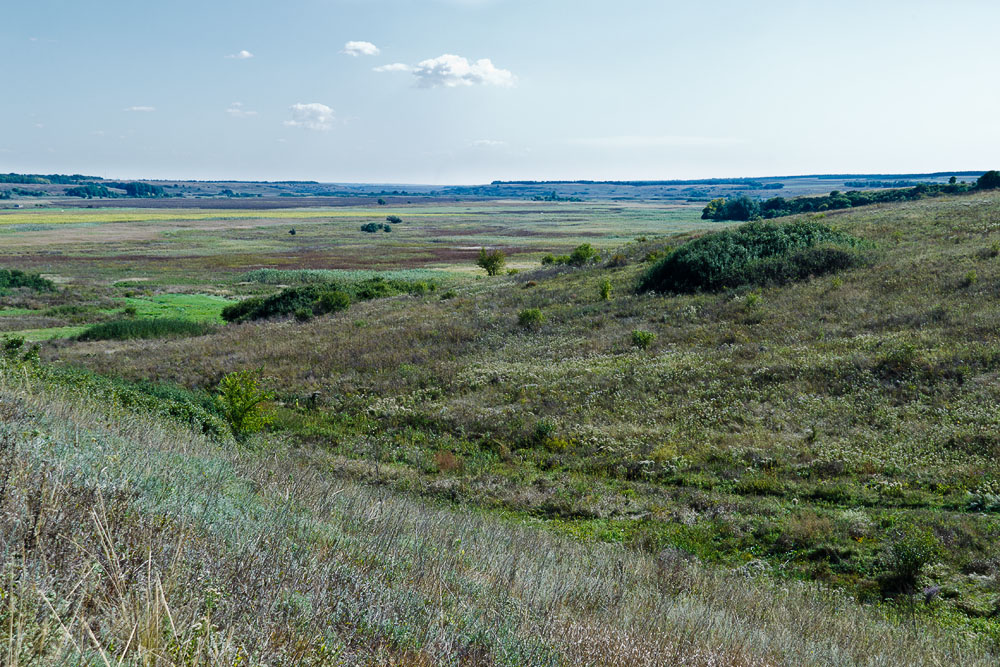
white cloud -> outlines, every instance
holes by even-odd
[[[302,127],[307,129],[325,131],[331,129],[335,118],[333,110],[326,105],[319,103],[298,103],[291,106],[292,119],[284,121],[284,125],[292,127]]]
[[[470,143],[474,147],[482,147],[491,148],[498,147],[506,145],[506,142],[498,140],[484,139],[479,139]]]
[[[598,137],[571,139],[569,143],[575,145],[603,148],[633,148],[666,147],[729,145],[743,143],[743,140],[733,138],[719,137],[685,136],[659,135],[654,136],[625,135],[621,136]]]
[[[243,60],[253,58],[255,54],[253,54],[247,50],[241,50],[239,52],[225,56],[225,58],[230,59],[238,59]]]
[[[372,68],[377,72],[409,72],[413,70],[412,66],[402,63],[394,63]]]
[[[146,113],[155,111],[155,107],[149,106],[132,106],[124,109],[124,111],[131,112],[141,112]]]
[[[490,85],[502,87],[509,87],[515,85],[516,77],[512,72],[495,67],[490,59],[482,59],[472,62],[461,56],[450,54],[445,54],[435,58],[424,60],[413,66],[397,63],[376,68],[378,72],[410,72],[417,78],[416,85],[423,88],[448,87],[447,88],[478,85]]]
[[[348,41],[345,45],[341,53],[354,57],[363,56],[372,56],[379,55],[380,51],[378,47],[371,42],[363,41]]]
[[[250,117],[258,115],[256,111],[245,109],[243,104],[239,102],[234,102],[226,109],[226,113],[233,117]]]

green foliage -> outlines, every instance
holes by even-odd
[[[39,359],[39,355],[40,345],[34,344],[26,347],[26,340],[22,336],[7,334],[0,339],[0,352],[5,360],[16,363],[20,362],[37,363]]]
[[[713,199],[703,210],[702,219],[746,221],[760,217],[768,219],[802,213],[850,208],[872,204],[914,200],[968,192],[973,186],[951,182],[947,184],[933,184],[919,183],[911,188],[865,190],[854,190],[846,192],[832,191],[828,196],[818,197],[809,196],[790,199],[774,197],[760,203],[744,195],[734,199]],[[1000,186],[1000,172],[987,172],[983,176],[975,187],[982,190]],[[879,187],[885,183],[875,181],[867,183],[870,187]]]
[[[976,270],[972,269],[967,272],[963,277],[962,282],[962,287],[970,287],[978,281],[978,274]]]
[[[313,318],[314,314],[311,308],[303,307],[295,310],[294,315],[295,319],[300,322],[304,322],[309,320]]]
[[[338,312],[347,309],[351,303],[350,297],[346,292],[338,290],[333,290],[321,294],[317,300],[319,313],[327,313]]]
[[[179,318],[157,318],[155,319],[125,319],[95,324],[76,336],[74,340],[83,341],[118,340],[163,338],[170,337],[184,337],[205,335],[215,331],[215,327],[208,323]]]
[[[485,270],[489,276],[497,276],[506,264],[506,256],[502,249],[496,249],[489,251],[484,247],[481,247],[476,264]]]
[[[67,196],[71,196],[90,199],[95,197],[102,198],[116,198],[120,196],[119,193],[113,191],[102,185],[87,185],[83,186],[79,186],[67,189],[64,194]]]
[[[644,350],[649,348],[656,338],[656,334],[653,332],[642,330],[633,330],[631,333],[631,339],[632,345]]]
[[[601,300],[606,301],[611,299],[612,286],[610,280],[605,278],[601,282],[599,287]]]
[[[542,257],[541,262],[542,265],[551,265],[556,262],[556,258],[552,253],[547,253]]]
[[[392,281],[427,281],[447,276],[448,272],[428,269],[407,269],[386,271],[354,270],[302,269],[298,270],[258,269],[241,274],[236,282],[249,282],[272,285],[290,285],[320,283],[347,284],[376,279]]]
[[[995,170],[991,170],[984,173],[977,181],[975,188],[981,190],[995,189],[1000,188],[1000,171]]]
[[[163,187],[141,182],[107,182],[106,185],[113,188],[125,190],[127,197],[138,198],[164,198],[170,196]]]
[[[233,371],[223,377],[217,388],[217,402],[224,417],[237,441],[243,442],[251,435],[263,429],[273,418],[272,413],[264,407],[267,402],[273,400],[274,395],[263,388],[261,377],[262,369]]]
[[[651,267],[640,281],[639,291],[690,292],[702,289],[711,290],[748,284],[783,283],[841,270],[857,265],[862,259],[855,249],[861,245],[857,239],[816,222],[799,221],[783,225],[753,221],[734,229],[708,234],[685,244]]]
[[[542,311],[538,308],[528,308],[520,311],[518,315],[518,322],[521,327],[528,329],[534,329],[539,327],[545,319]]]
[[[287,288],[276,294],[266,297],[253,297],[228,306],[222,310],[222,318],[228,322],[241,322],[290,316],[303,309],[311,310],[314,316],[345,310],[353,302],[404,294],[420,295],[436,289],[436,283],[425,281],[389,280],[379,277],[364,280],[311,284]]]
[[[0,290],[16,288],[23,288],[32,289],[38,291],[54,291],[56,287],[54,283],[38,274],[31,274],[15,269],[0,269]]]
[[[391,232],[391,225],[383,223],[369,222],[360,226],[361,231],[369,233],[376,233],[380,231]]]
[[[386,221],[392,224],[398,224],[403,222],[402,218],[397,215],[389,215],[386,217]]]
[[[919,577],[925,567],[935,562],[941,556],[941,544],[931,531],[913,526],[907,525],[898,530],[892,537],[887,546],[883,559],[883,565],[887,573],[883,580],[883,585],[891,592],[912,593]]]
[[[576,266],[581,266],[587,263],[592,259],[596,257],[597,253],[589,243],[585,243],[576,247],[569,256],[569,264]]]

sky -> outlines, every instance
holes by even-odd
[[[1000,168],[1000,84],[995,63],[1000,4],[994,0],[755,1],[583,0],[173,0],[169,3],[138,0],[33,0],[5,3],[0,22],[0,61],[6,65],[0,96],[0,172],[77,173],[114,178],[305,180],[334,182],[464,184],[523,179],[620,180],[842,173],[899,173]]]

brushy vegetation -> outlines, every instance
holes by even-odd
[[[946,184],[918,184],[911,188],[856,190],[845,192],[833,191],[827,196],[811,196],[788,199],[778,196],[761,202],[744,194],[734,198],[717,198],[710,201],[703,210],[701,218],[722,221],[747,221],[760,218],[769,219],[797,214],[852,208],[867,205],[919,200],[924,198],[963,194],[972,191],[983,191],[1000,187],[1000,172],[990,171],[983,174],[975,184],[953,182]]]
[[[249,282],[270,285],[290,285],[316,283],[355,283],[379,278],[390,281],[430,282],[448,277],[449,272],[425,269],[412,269],[389,271],[347,270],[303,269],[295,270],[258,269],[243,274],[237,278],[237,282]]]
[[[905,625],[823,587],[795,582],[774,583],[751,568],[739,571],[707,569],[675,549],[650,555],[616,545],[585,544],[541,531],[537,526],[434,505],[328,474],[345,463],[320,449],[301,448],[256,452],[225,447],[143,412],[38,381],[19,367],[0,363],[0,549],[3,603],[0,607],[0,646],[5,664],[196,665],[411,665],[456,664],[524,666],[688,664],[710,666],[873,664],[992,664],[996,657],[961,633],[947,632],[917,617]]]
[[[15,269],[0,269],[0,292],[11,289],[22,288],[43,291],[55,291],[55,284],[50,280],[45,278],[38,274],[28,273]]]
[[[362,301],[404,294],[419,295],[437,290],[437,282],[389,279],[379,276],[375,278],[319,284],[308,284],[298,287],[287,288],[275,294],[265,297],[252,297],[226,307],[222,312],[222,318],[228,322],[238,322],[285,317],[292,315],[301,320],[308,320],[314,315],[321,315],[344,310],[354,301]]]
[[[154,319],[121,319],[92,325],[74,338],[80,341],[120,340],[199,336],[208,334],[214,331],[216,327],[208,323],[179,318],[158,318]]]
[[[688,292],[752,285],[781,284],[852,268],[863,260],[858,248],[863,245],[855,238],[845,233],[836,231],[819,222],[805,220],[784,224],[752,222],[733,229],[707,234],[683,245],[650,267],[640,281],[639,291]]]
[[[174,457],[172,469],[149,462],[149,443],[133,468],[127,464],[129,447],[101,444],[100,459],[113,463],[104,479],[132,479],[118,470],[169,472],[178,476],[134,483],[143,507],[178,496],[176,508],[195,516],[182,550],[204,579],[231,593],[210,618],[251,656],[301,649],[298,660],[313,659],[320,634],[351,663],[405,661],[501,664],[675,663],[856,664],[991,664],[999,644],[1000,474],[997,464],[1000,343],[999,193],[979,192],[837,213],[837,229],[879,249],[865,262],[831,275],[746,289],[669,293],[633,291],[650,264],[692,240],[692,235],[637,240],[613,251],[620,259],[455,284],[444,301],[437,293],[353,304],[350,316],[304,322],[260,322],[193,339],[118,343],[110,355],[92,343],[70,343],[42,349],[42,369],[82,363],[100,373],[211,389],[233,369],[265,367],[275,395],[275,420],[259,437],[259,447],[235,449],[222,417],[220,443],[185,440],[179,451],[246,471],[226,477],[212,464]],[[233,552],[258,581],[281,581],[249,591],[225,572]],[[178,599],[170,613],[194,621],[216,594]],[[568,636],[525,613],[585,623]],[[517,315],[530,308],[545,313],[544,327],[523,331]],[[198,530],[218,531],[233,528],[210,557]],[[367,611],[330,619],[333,601],[348,599]],[[481,525],[454,533],[420,532],[428,515],[446,527]],[[327,526],[328,516],[357,527],[343,540]],[[103,623],[120,650],[132,628]],[[632,331],[656,334],[647,350],[632,346]],[[691,584],[660,587],[659,568]],[[620,592],[620,597],[588,597],[588,586]],[[616,644],[606,638],[623,628],[640,629]],[[689,638],[678,654],[667,646],[671,637]],[[603,281],[611,282],[613,299],[598,299]],[[50,462],[63,448],[39,444]],[[358,492],[360,511],[339,503]],[[284,579],[261,564],[280,561]],[[522,652],[526,635],[543,648]],[[375,514],[380,500],[393,516]]]

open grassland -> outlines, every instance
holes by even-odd
[[[582,539],[619,543],[652,554],[675,548],[716,566],[749,568],[781,578],[821,581],[868,602],[882,604],[994,641],[999,637],[1000,585],[1000,479],[996,375],[1000,370],[1000,199],[995,193],[840,212],[822,220],[872,245],[868,264],[792,285],[673,296],[633,291],[650,258],[691,236],[631,243],[582,268],[554,267],[455,286],[448,295],[405,296],[353,305],[349,310],[303,323],[288,321],[231,326],[214,335],[183,341],[116,344],[112,355],[100,344],[63,344],[42,355],[109,374],[209,388],[232,369],[263,367],[282,404],[274,432],[334,455],[336,474],[423,496],[542,519],[549,528]],[[917,549],[919,577],[913,582],[903,575]],[[522,312],[538,308],[541,319],[525,324]]]
[[[45,256],[40,245],[17,257],[12,269],[59,261],[64,284],[54,293],[14,291],[2,298],[0,321],[75,326],[131,309],[135,316],[192,314],[213,323],[229,297],[273,294],[285,286],[370,278],[351,269],[390,268],[399,279],[439,279],[436,289],[359,302],[329,315],[226,325],[207,335],[187,339],[45,343],[41,368],[8,360],[0,377],[0,402],[10,462],[0,499],[7,559],[32,575],[9,582],[5,626],[24,655],[85,655],[83,662],[230,662],[305,664],[995,664],[1000,644],[1000,388],[1000,192],[841,211],[807,219],[858,238],[863,260],[835,273],[788,284],[674,295],[635,291],[653,262],[710,228],[683,210],[572,203],[538,204],[514,217],[505,207],[468,217],[456,209],[431,227],[405,221],[378,237],[329,221],[236,228],[176,230],[155,242],[134,239],[93,263]],[[276,394],[274,423],[247,447],[225,436],[209,394],[230,371],[256,368]],[[526,272],[472,279],[477,247],[495,239]],[[563,254],[586,241],[600,254],[582,265],[539,265],[544,252]],[[280,262],[257,264],[257,249],[290,240]],[[441,259],[437,246],[469,250]],[[186,432],[177,421],[194,423],[207,437]]]
[[[124,213],[114,210],[0,212],[0,264],[57,276],[60,280],[93,285],[128,279],[159,285],[220,285],[251,269],[364,269],[453,268],[470,266],[481,245],[502,247],[512,257],[511,266],[528,265],[547,252],[563,252],[584,241],[608,249],[640,235],[653,235],[704,227],[697,207],[672,205],[526,202],[496,202],[473,205],[246,211],[135,210]],[[391,225],[392,232],[364,233],[361,224],[384,221],[389,214],[403,218],[403,223]]]
[[[900,619],[889,609],[865,608],[838,592],[813,584],[773,581],[758,570],[710,571],[675,549],[652,555],[617,545],[586,544],[544,531],[538,523],[451,507],[349,480],[339,458],[323,447],[303,447],[272,436],[257,449],[238,448],[231,440],[210,440],[153,411],[122,405],[119,393],[96,395],[33,366],[2,360],[0,368],[0,661],[12,667],[37,664],[122,665],[603,665],[832,665],[995,664],[995,658],[973,637],[947,631],[919,617]]]

